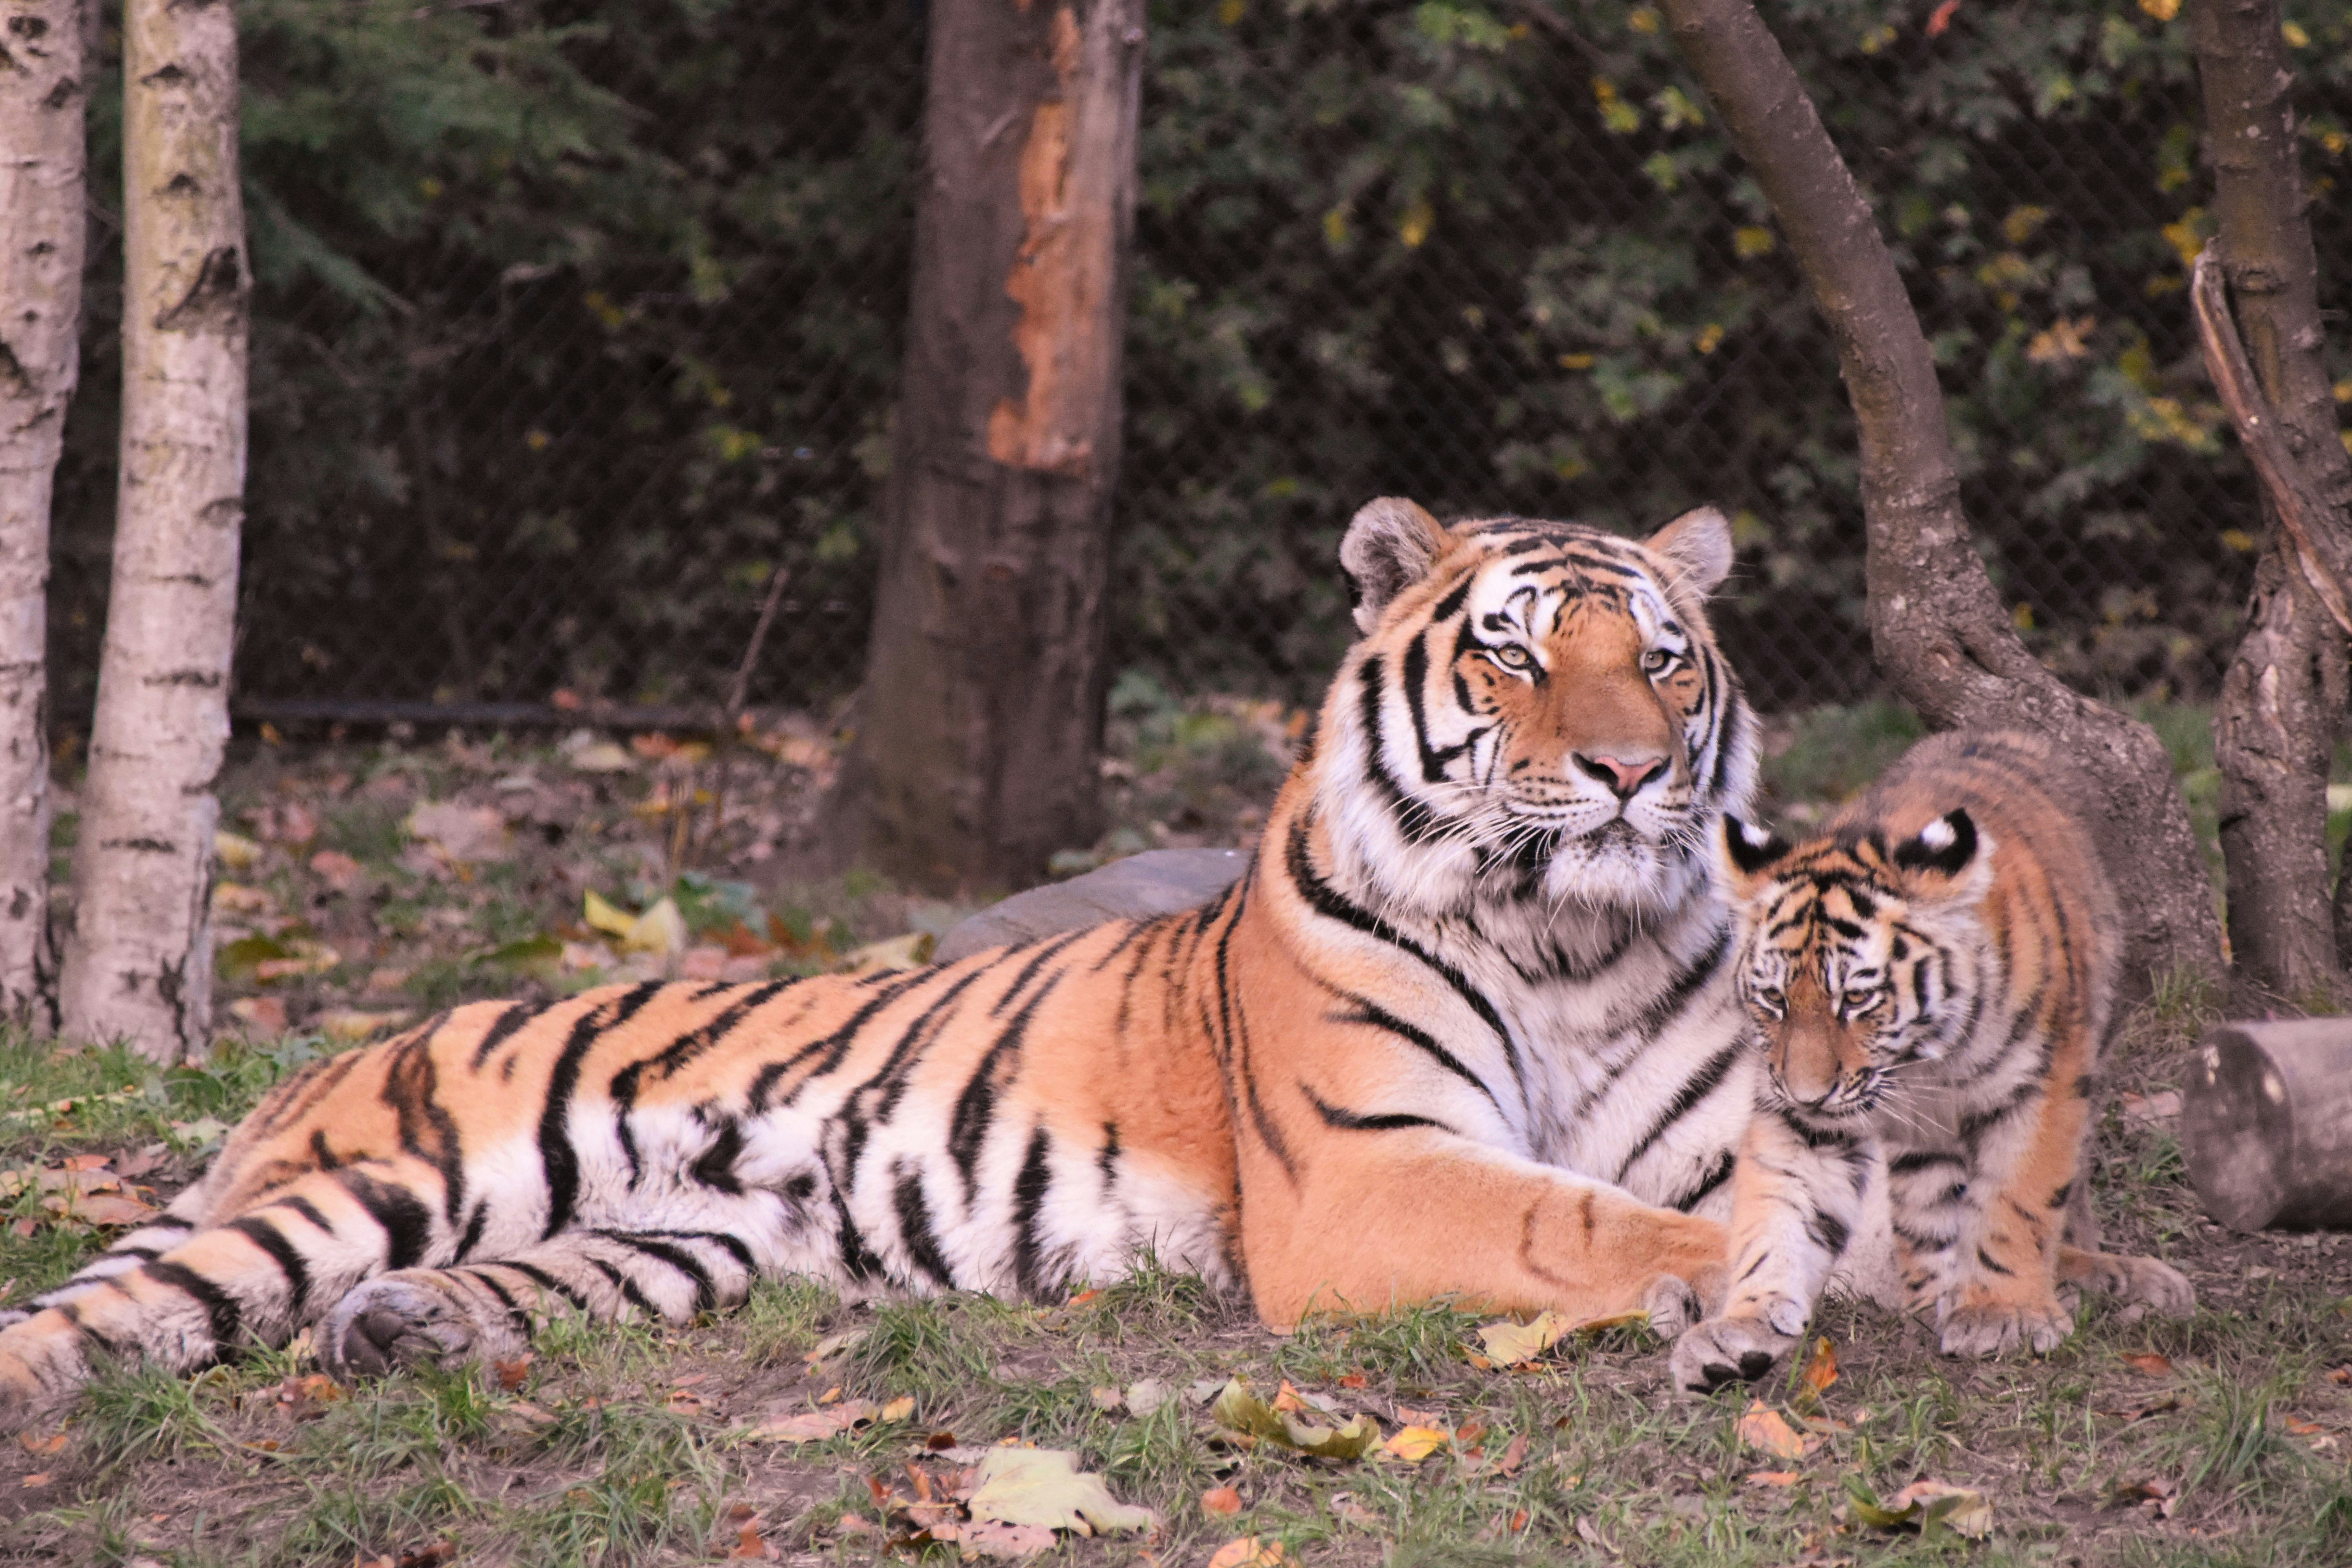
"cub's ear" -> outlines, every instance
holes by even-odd
[[[1746,900],[1767,879],[1770,868],[1789,854],[1791,847],[1771,831],[1726,814],[1721,819],[1720,844],[1726,879],[1737,898]]]
[[[1449,542],[1443,525],[1413,500],[1386,496],[1367,503],[1353,518],[1340,546],[1340,562],[1359,590],[1354,617],[1360,633],[1372,632],[1385,605],[1423,578]]]
[[[1927,823],[1917,835],[1895,845],[1890,856],[1898,869],[1922,876],[1957,880],[1974,867],[1990,868],[1990,839],[1978,830],[1969,811],[1959,807]],[[1955,892],[1974,892],[1979,877],[1971,877]]]
[[[1681,581],[1703,596],[1712,594],[1730,573],[1734,558],[1731,524],[1714,506],[1704,506],[1686,512],[1669,522],[1644,542],[1645,547],[1664,559]]]

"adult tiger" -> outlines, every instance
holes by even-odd
[[[247,1118],[202,1181],[0,1334],[0,1420],[65,1396],[102,1354],[193,1367],[248,1336],[277,1342],[320,1317],[320,1354],[338,1373],[515,1352],[548,1310],[680,1319],[740,1300],[757,1274],[803,1271],[844,1286],[1042,1292],[1122,1273],[1139,1253],[1248,1288],[1266,1321],[1444,1295],[1581,1314],[1648,1307],[1669,1330],[1696,1316],[1693,1289],[1720,1276],[1732,1160],[1757,1076],[1727,970],[1732,926],[1714,887],[1710,831],[1752,789],[1752,721],[1703,613],[1732,552],[1723,517],[1702,509],[1637,543],[1575,524],[1507,519],[1441,524],[1409,501],[1380,500],[1357,515],[1342,544],[1360,631],[1323,704],[1315,743],[1279,795],[1251,873],[1202,910],[1069,934],[904,974],[604,988],[548,1005],[475,1004],[299,1074]]]

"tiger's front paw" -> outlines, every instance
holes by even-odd
[[[1795,1349],[1801,1336],[1783,1333],[1765,1316],[1718,1317],[1697,1324],[1678,1339],[1670,1355],[1670,1373],[1676,1391],[1687,1394],[1706,1394],[1734,1382],[1754,1383],[1767,1377]]]
[[[2075,1326],[2073,1317],[2054,1298],[2044,1301],[2023,1303],[1992,1301],[1956,1307],[1945,1314],[1941,1326],[1940,1349],[1948,1356],[1986,1358],[2021,1349],[2042,1355],[2054,1350],[2071,1335]]]
[[[2148,1309],[2168,1317],[2186,1318],[2195,1310],[2195,1288],[2179,1272],[2157,1259],[2137,1256],[2080,1252],[2070,1247],[2062,1250],[2057,1269],[2059,1279],[2101,1290],[2126,1306]]]
[[[493,1356],[519,1353],[527,1342],[509,1324],[482,1321],[467,1300],[454,1294],[443,1279],[433,1270],[414,1270],[377,1277],[355,1288],[331,1310],[316,1336],[321,1364],[329,1373],[345,1384],[359,1376],[383,1375],[401,1367],[426,1364],[449,1367]]]

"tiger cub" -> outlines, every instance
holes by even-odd
[[[1794,1343],[1833,1268],[1893,1304],[1933,1314],[1948,1355],[2053,1350],[2073,1330],[2059,1287],[2088,1284],[2176,1315],[2190,1310],[2194,1293],[2183,1276],[2156,1260],[2080,1250],[2061,1241],[2065,1215],[2081,1193],[2084,1140],[2120,946],[2117,905],[2084,827],[2056,793],[2064,772],[2044,742],[2022,733],[1943,734],[1923,742],[1800,847],[1727,816],[1722,839],[1728,891],[1742,911],[1738,986],[1763,1042],[1769,1071],[1735,1173],[1729,1297],[1720,1315],[1687,1333],[1674,1356],[1678,1385],[1696,1391],[1766,1372]],[[1842,1158],[1850,1171],[1848,1208],[1790,1205],[1782,1173],[1827,1155]]]

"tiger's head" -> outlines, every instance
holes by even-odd
[[[1770,1083],[1785,1105],[1826,1119],[1862,1115],[1875,1108],[1905,1068],[1937,1060],[1964,1041],[1975,1026],[1982,944],[1975,910],[1989,884],[1993,845],[1965,809],[1953,809],[1901,836],[1874,822],[1838,823],[1831,834],[1793,848],[1773,835],[1727,814],[1720,839],[1725,881],[1740,911],[1744,940],[1735,969],[1740,995],[1766,1044]]]
[[[1318,798],[1389,894],[1438,912],[1507,900],[1616,910],[1636,921],[1707,890],[1706,832],[1719,811],[1746,803],[1755,774],[1753,724],[1736,679],[1715,646],[1704,603],[1733,563],[1729,524],[1713,508],[1690,511],[1639,542],[1580,524],[1507,518],[1441,523],[1412,501],[1383,498],[1356,514],[1339,552],[1359,595],[1354,616],[1361,632],[1324,705],[1318,748],[1323,776]]]

